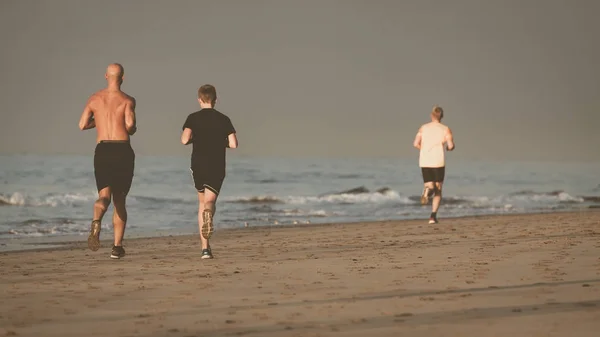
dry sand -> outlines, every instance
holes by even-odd
[[[0,253],[1,283],[0,336],[190,336],[478,336],[598,336],[600,329],[600,211],[589,212],[476,217],[444,220],[438,225],[429,225],[420,221],[399,221],[278,228],[253,228],[217,232],[213,241],[214,260],[201,260],[197,236],[170,237],[128,240],[125,247],[128,255],[122,260],[109,260],[110,243],[106,241],[99,252],[87,251],[84,242],[71,243],[62,249]]]

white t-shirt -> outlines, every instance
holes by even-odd
[[[431,122],[423,125],[421,128],[421,145],[419,161],[419,166],[424,167],[437,168],[445,166],[445,150],[444,145],[446,141],[446,136],[448,133],[448,127],[442,123],[436,122]]]

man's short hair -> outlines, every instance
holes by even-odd
[[[216,88],[213,86],[209,84],[205,84],[198,89],[198,98],[202,101],[206,103],[210,103],[214,106],[215,103],[217,98]]]
[[[440,120],[442,119],[444,115],[444,111],[443,111],[442,107],[435,105],[432,110],[432,116],[438,120]]]

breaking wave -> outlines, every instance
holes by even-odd
[[[252,210],[263,211],[264,205],[283,204],[323,204],[330,203],[343,204],[393,202],[397,204],[414,205],[420,204],[420,195],[403,195],[399,192],[386,187],[372,191],[362,186],[339,192],[335,192],[314,196],[276,196],[270,195],[230,198],[225,202],[248,204],[255,204]],[[575,203],[600,203],[600,196],[573,196],[564,191],[539,192],[531,191],[520,191],[502,196],[444,196],[443,201],[444,205],[483,207],[483,206],[505,204],[510,206],[510,203]]]
[[[0,194],[0,206],[19,206],[42,207],[47,207],[70,206],[80,204],[88,203],[91,201],[96,199],[96,195],[88,194],[69,193],[67,194],[51,194],[41,197],[30,197],[17,192],[9,195]]]

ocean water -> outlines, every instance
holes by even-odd
[[[423,182],[415,159],[395,159],[255,158],[229,155],[226,178],[217,204],[216,229],[293,224],[353,222],[368,220],[427,219],[431,208],[418,204]],[[440,219],[459,216],[575,210],[600,206],[600,163],[541,163],[460,161],[448,158],[443,204],[438,214]],[[87,235],[96,196],[92,156],[70,156],[13,155],[0,157],[0,240],[24,237],[47,237]],[[127,235],[153,236],[159,233],[197,233],[197,195],[193,186],[187,157],[155,157],[137,155],[133,185],[128,200],[129,217]],[[103,222],[103,228],[111,232],[112,205]]]

